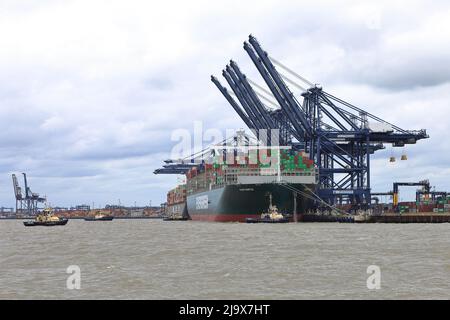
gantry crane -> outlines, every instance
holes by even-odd
[[[18,212],[30,215],[35,215],[38,210],[38,204],[46,201],[46,197],[41,197],[39,194],[32,192],[28,185],[26,173],[22,173],[24,180],[25,191],[25,195],[22,194],[22,189],[19,184],[18,180],[15,174],[12,174],[12,178],[16,202],[16,215]]]
[[[438,197],[443,197],[444,199],[448,196],[448,192],[431,190],[431,186],[429,180],[424,180],[417,182],[393,182],[393,204],[394,208],[397,208],[399,201],[399,186],[418,186],[423,188],[416,190],[416,202],[419,203],[421,195],[426,195],[431,196],[431,201],[434,202],[436,201]]]
[[[263,79],[269,90],[263,89],[265,93],[271,93],[270,100],[276,103],[277,109],[270,108],[260,100],[268,98],[259,93],[251,86],[257,86],[241,72],[236,62],[232,61],[225,67],[222,74],[233,92],[227,90],[216,77],[210,76],[213,82],[252,132],[260,139],[262,131],[266,137],[272,136],[268,131],[277,129],[280,133],[278,141],[265,140],[270,144],[290,145],[294,149],[304,149],[317,166],[319,173],[319,181],[318,194],[322,199],[331,204],[344,197],[350,202],[361,207],[369,207],[371,200],[370,173],[370,155],[379,150],[384,149],[384,144],[391,144],[396,147],[401,147],[407,144],[414,144],[419,140],[429,138],[426,130],[411,131],[402,129],[325,91],[320,87],[307,80],[268,55],[262,48],[257,39],[250,34],[248,42],[244,42],[244,48]],[[302,81],[301,85],[280,72],[275,65]],[[287,83],[302,91],[300,95],[295,95]]]

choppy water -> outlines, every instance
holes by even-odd
[[[450,299],[450,224],[305,224],[256,225],[233,223],[165,222],[158,220],[117,220],[110,222],[90,222],[72,220],[64,227],[24,227],[21,221],[0,221],[0,299],[70,298],[87,299],[333,299],[382,299]],[[381,290],[368,290],[366,284],[368,265],[378,265],[381,269]],[[68,265],[78,265],[81,270],[81,290],[68,290],[66,284]]]

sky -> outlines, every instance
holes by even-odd
[[[236,60],[243,72],[259,83],[264,83],[241,45],[252,33],[270,54],[303,76],[323,86],[325,90],[405,129],[427,129],[431,138],[403,150],[389,147],[372,158],[372,190],[391,191],[393,181],[412,181],[429,179],[436,190],[450,190],[450,148],[447,139],[450,109],[450,6],[448,1],[379,1],[374,2],[344,1],[334,3],[323,1],[111,1],[0,0],[0,207],[14,207],[14,198],[11,174],[26,172],[32,190],[46,196],[53,205],[68,206],[85,203],[96,206],[108,204],[157,205],[165,201],[166,192],[177,184],[180,177],[152,174],[168,158],[175,143],[171,135],[178,129],[193,131],[195,121],[201,121],[205,129],[244,128],[244,124],[209,79],[211,74],[218,76],[230,59]],[[394,154],[398,159],[404,151],[410,159],[389,164],[389,157]],[[404,190],[399,198],[405,200],[415,191]]]

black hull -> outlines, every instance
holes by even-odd
[[[262,213],[267,212],[269,205],[269,199],[268,194],[272,195],[273,205],[276,205],[280,213],[289,216],[294,216],[294,203],[296,203],[296,213],[301,214],[306,212],[312,208],[313,202],[309,199],[300,195],[295,195],[290,189],[278,184],[241,184],[239,185],[230,185],[206,191],[191,194],[187,196],[187,201],[188,213],[192,220],[230,222],[245,222],[247,218],[260,219]],[[315,186],[311,185],[297,184],[289,185],[296,189],[307,193],[308,188],[313,190]]]
[[[355,222],[353,217],[347,216],[341,216],[321,215],[307,214],[305,215],[300,215],[300,217],[299,221],[306,222],[332,222],[349,223],[353,223]]]
[[[55,221],[46,222],[32,221],[27,221],[23,222],[25,226],[29,227],[30,226],[62,226],[67,224],[68,220],[69,219],[63,219],[65,220]]]
[[[111,221],[115,218],[113,217],[104,217],[100,218],[84,218],[85,221]]]
[[[186,221],[190,219],[187,217],[182,217],[180,218],[163,218],[163,221]]]
[[[278,223],[286,223],[290,222],[289,219],[286,218],[277,220],[265,219],[259,219],[247,218],[246,221],[246,223],[273,223],[271,224]]]

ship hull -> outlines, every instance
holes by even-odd
[[[86,221],[111,221],[115,218],[112,216],[104,216],[106,217],[97,218],[93,217],[89,217],[83,219]]]
[[[192,220],[203,221],[228,222],[245,222],[247,218],[260,218],[261,214],[267,211],[269,206],[269,194],[271,194],[273,205],[276,205],[280,212],[286,215],[294,216],[294,198],[296,198],[297,208],[296,212],[299,214],[306,212],[312,205],[311,201],[300,195],[296,195],[284,186],[276,184],[240,184],[238,185],[229,185],[207,191],[195,193],[187,196],[187,203],[188,213]],[[292,184],[291,186],[300,191],[306,192],[304,184]],[[308,188],[315,188],[312,185]]]
[[[67,224],[68,220],[69,219],[61,219],[58,221],[27,221],[23,222],[25,226],[29,227],[32,226],[62,226]]]
[[[182,220],[189,220],[189,217],[187,209],[186,202],[182,202],[182,203],[169,204],[167,205],[165,214],[166,216],[165,221]]]

